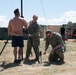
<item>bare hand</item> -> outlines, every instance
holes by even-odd
[[[46,53],[47,52],[42,53],[45,55]]]
[[[28,33],[28,37],[31,37],[33,35],[29,34]]]

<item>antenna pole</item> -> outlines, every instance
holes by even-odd
[[[21,0],[21,16],[23,19],[23,0]]]

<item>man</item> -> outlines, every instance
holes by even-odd
[[[44,54],[46,54],[46,52],[50,44],[52,47],[52,49],[50,53],[49,60],[51,62],[59,62],[64,63],[64,58],[63,49],[64,45],[61,35],[58,33],[50,31],[46,31],[46,36],[45,40],[46,44],[45,45],[45,50]]]
[[[27,24],[25,20],[20,17],[20,14],[19,9],[15,9],[14,12],[15,17],[9,21],[8,28],[8,36],[12,36],[12,47],[14,47],[14,53],[13,51],[14,55],[14,63],[19,63],[23,58],[23,49],[24,45],[23,38],[23,25],[26,29],[27,28]],[[17,47],[19,47],[18,54],[18,59],[17,56]]]
[[[62,27],[60,29],[60,33],[62,37],[64,44],[65,42],[65,29],[63,24]]]
[[[31,53],[31,48],[33,47],[35,54],[36,58],[33,60],[38,61],[39,59],[39,47],[40,43],[39,32],[39,26],[37,22],[38,18],[36,15],[33,15],[33,19],[34,20],[30,21],[28,29],[28,37],[27,46],[26,55],[26,59],[29,59],[29,57]]]
[[[66,51],[66,47],[65,40],[65,28],[63,24],[62,27],[60,29],[60,31],[59,31],[62,37],[64,44],[64,53]]]

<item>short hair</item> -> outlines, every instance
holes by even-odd
[[[35,16],[38,20],[38,16],[37,15],[33,15],[33,19]]]
[[[18,8],[14,10],[14,13],[15,15],[19,13],[19,9]]]
[[[52,30],[48,30],[47,32],[46,30],[46,34],[50,33],[51,34],[52,34]]]

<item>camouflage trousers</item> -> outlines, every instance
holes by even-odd
[[[29,38],[27,42],[26,58],[29,58],[30,55],[31,53],[32,47],[33,47],[35,54],[35,55],[37,59],[39,58],[39,44],[40,44],[40,42],[39,39],[33,39],[33,40],[30,40]],[[32,41],[32,44],[31,44],[31,41]],[[33,45],[32,45],[33,44]]]
[[[53,55],[51,54],[50,54],[48,59],[49,59],[50,62],[55,62],[59,60],[62,61],[64,61],[64,55],[62,49],[63,48],[59,48],[55,50]]]

